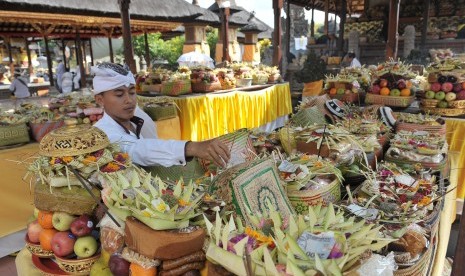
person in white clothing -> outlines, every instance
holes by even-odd
[[[62,77],[65,72],[66,74],[66,68],[61,58],[60,57],[56,59],[59,63],[57,66],[56,71],[57,85],[59,90],[61,91],[62,87]]]
[[[345,56],[344,61],[347,62],[345,63],[350,65],[347,67],[352,68],[361,67],[361,63],[359,61],[356,57],[355,53],[351,52],[350,52]]]
[[[119,143],[123,151],[127,152],[134,163],[143,166],[150,166],[159,165],[167,167],[175,165],[185,165],[187,160],[191,157],[198,157],[210,160],[219,166],[225,166],[230,157],[229,149],[223,143],[216,139],[199,142],[168,140],[157,139],[153,121],[137,106],[134,77],[130,71],[120,65],[111,63],[103,63],[92,67],[94,92],[96,101],[104,110],[104,116],[94,125],[106,133],[110,141]]]
[[[20,73],[15,73],[15,78],[11,84],[10,85],[9,89],[16,98],[19,99],[30,97],[30,92],[27,84],[28,80],[23,75],[22,77]]]

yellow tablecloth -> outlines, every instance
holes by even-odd
[[[242,128],[253,128],[262,126],[275,120],[279,117],[292,113],[292,105],[289,84],[283,83],[274,85],[270,87],[256,91],[244,92],[236,91],[220,94],[190,95],[177,98],[175,101],[180,109],[181,131],[181,136],[183,140],[199,141],[214,138],[224,134],[229,133]]]
[[[446,135],[449,146],[449,151],[452,151],[460,153],[458,155],[453,157],[456,159],[454,164],[451,168],[451,172],[457,174],[457,198],[464,199],[465,197],[465,120],[451,119],[446,119],[446,129],[447,133]]]
[[[2,220],[0,224],[0,238],[26,228],[28,219],[33,213],[33,196],[29,187],[29,183],[22,180],[26,170],[26,165],[17,163],[11,161],[22,161],[31,162],[31,160],[25,160],[38,152],[38,143],[33,143],[21,147],[9,149],[0,150],[0,185],[1,189],[0,196],[0,216]]]

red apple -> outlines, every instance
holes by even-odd
[[[30,222],[27,229],[27,234],[30,242],[35,243],[39,243],[39,235],[40,233],[43,229],[40,225],[37,220]]]
[[[89,115],[90,122],[91,120],[92,122],[97,120],[97,115],[93,114],[91,115]]]
[[[462,84],[460,83],[455,83],[453,87],[453,91],[457,93],[461,91],[462,89]]]
[[[445,93],[452,91],[453,89],[453,84],[449,82],[444,82],[446,83],[443,83],[441,87],[442,91],[447,92]]]
[[[457,96],[456,99],[457,100],[465,100],[465,90],[460,90],[462,91],[458,92],[456,96]]]
[[[118,254],[113,254],[110,258],[109,263],[110,271],[116,276],[129,276],[129,269],[130,263],[123,258]]]
[[[89,218],[89,216],[84,214],[79,217],[72,222],[70,227],[71,231],[76,237],[80,237],[88,235],[93,231],[94,225],[93,221]]]
[[[385,79],[381,79],[379,84],[381,88],[382,87],[387,87],[388,85],[388,81]]]
[[[431,90],[435,92],[437,92],[441,90],[441,84],[437,82],[433,83],[432,83],[430,87],[430,91]]]
[[[397,84],[397,88],[400,90],[404,89],[405,87],[406,89],[406,83],[404,79],[402,79],[398,81]]]
[[[73,253],[74,249],[74,245],[76,240],[76,238],[71,232],[67,231],[62,231],[64,232],[59,232],[54,235],[51,241],[52,250],[56,256],[61,257],[63,257]]]
[[[372,86],[371,91],[373,94],[379,94],[380,92],[380,88],[381,90],[380,86],[375,84],[375,85]]]

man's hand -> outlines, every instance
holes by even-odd
[[[213,161],[217,166],[221,167],[225,167],[230,158],[230,149],[223,143],[217,139],[214,139],[201,142],[188,142],[186,145],[186,157],[196,157]]]

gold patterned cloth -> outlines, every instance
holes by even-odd
[[[267,88],[255,91],[235,91],[219,94],[211,94],[188,96],[176,98],[175,102],[180,109],[179,113],[181,124],[181,138],[185,140],[200,141],[217,137],[234,131],[243,128],[254,128],[262,126],[275,120],[280,117],[292,113],[292,107],[289,83],[283,83],[274,85]]]

